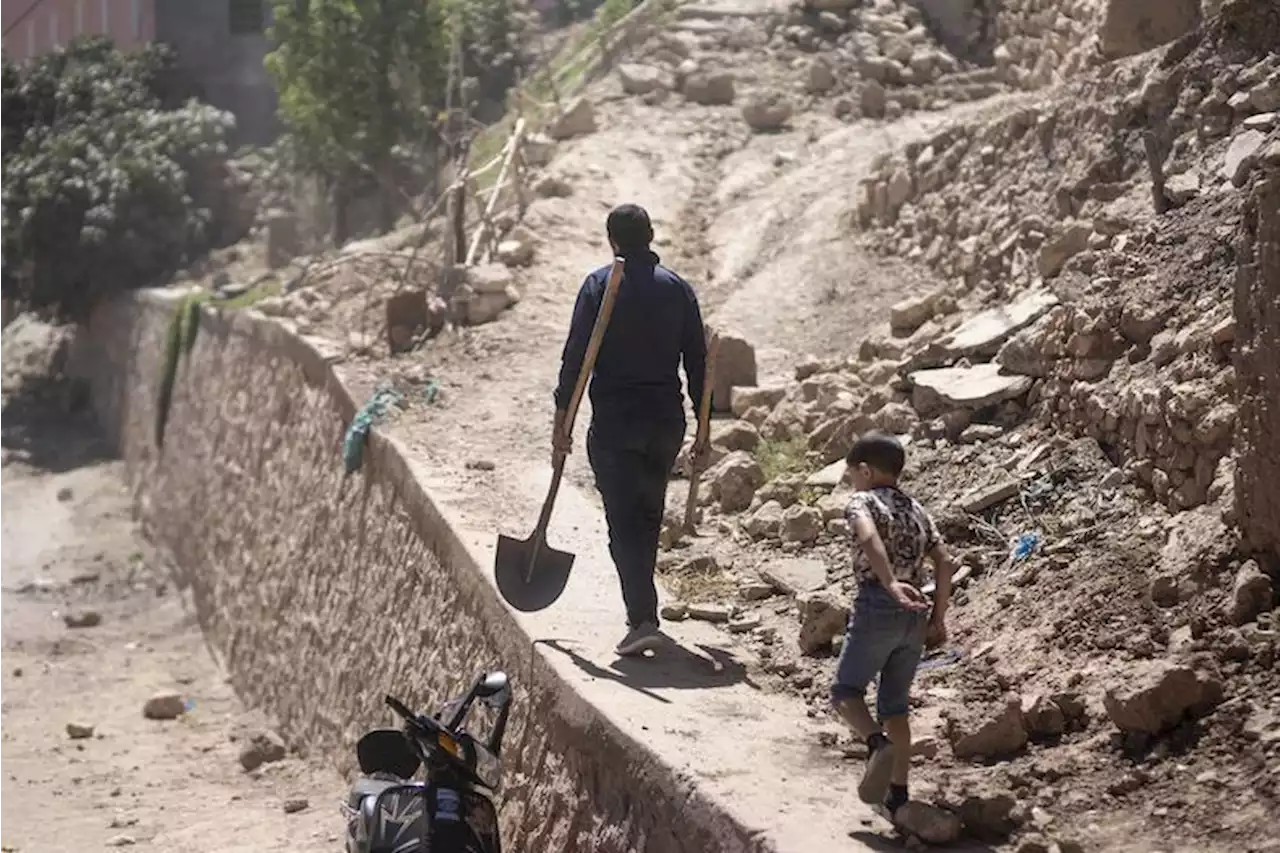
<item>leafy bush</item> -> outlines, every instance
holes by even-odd
[[[228,114],[192,101],[180,105],[173,72],[173,53],[160,45],[125,54],[100,37],[77,42],[18,69],[5,57],[3,77],[3,251],[7,262],[18,268],[16,297],[30,308],[47,309],[70,319],[84,318],[96,299],[113,292],[152,284],[215,243],[239,237],[223,213],[235,206],[227,200],[226,139],[234,119]]]

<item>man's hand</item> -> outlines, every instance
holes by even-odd
[[[558,424],[552,431],[552,463],[554,467],[563,464],[566,458],[572,451],[572,438],[566,434]]]
[[[699,470],[702,469],[710,453],[710,438],[709,434],[702,436],[696,436],[690,452],[690,461],[693,466]]]
[[[922,612],[930,608],[929,602],[922,592],[914,586],[906,582],[894,580],[887,588],[897,603],[906,610],[916,612]]]
[[[945,643],[947,639],[947,630],[943,619],[936,616],[929,621],[926,633],[925,648],[931,650],[939,647]]]

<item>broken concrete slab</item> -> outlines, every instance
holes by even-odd
[[[1038,289],[1027,293],[1010,304],[981,312],[964,323],[953,332],[937,341],[928,348],[924,357],[933,365],[967,356],[993,355],[1010,336],[1035,320],[1060,302],[1058,297],[1048,290]]]
[[[1259,130],[1251,130],[1242,132],[1233,138],[1224,156],[1221,175],[1238,187],[1242,186],[1256,159],[1256,154],[1266,140],[1266,134]]]
[[[847,466],[844,458],[830,464],[806,478],[805,484],[811,486],[833,488],[843,480]]]
[[[1029,390],[1033,382],[1029,376],[1003,375],[999,364],[981,364],[970,367],[937,368],[914,371],[907,376],[913,386],[913,406],[923,415],[958,409],[976,410],[1021,396]]]
[[[826,565],[821,560],[810,558],[795,558],[781,560],[762,569],[760,573],[762,578],[782,593],[793,595],[816,591],[825,587],[827,580]]]
[[[1018,494],[1020,486],[1019,481],[1015,479],[1009,478],[971,490],[959,499],[956,503],[966,512],[972,514],[979,513]]]

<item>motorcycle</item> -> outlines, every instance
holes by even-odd
[[[362,736],[355,747],[362,776],[354,782],[342,807],[347,821],[345,853],[502,853],[496,810],[490,795],[496,794],[502,779],[501,746],[508,718],[512,693],[508,676],[500,670],[481,674],[464,697],[449,701],[432,717],[416,713],[390,694],[383,701],[403,719],[404,729],[373,729]],[[491,709],[496,716],[488,740],[483,742],[464,730],[465,719],[477,701]],[[423,767],[423,780],[413,780]]]

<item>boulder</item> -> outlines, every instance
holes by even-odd
[[[1100,52],[1106,60],[1112,60],[1144,52],[1177,39],[1199,27],[1201,20],[1201,0],[1162,0],[1155,2],[1148,0],[1106,0],[1098,35]]]
[[[780,130],[790,121],[793,113],[793,105],[787,96],[779,92],[771,91],[756,94],[742,108],[743,119],[752,130],[758,132],[772,132]]]
[[[783,542],[791,542],[808,543],[818,538],[824,529],[823,519],[820,511],[813,507],[801,504],[795,504],[785,509],[782,518],[780,537]]]
[[[890,328],[894,334],[902,336],[909,335],[934,316],[936,299],[935,294],[926,294],[907,298],[893,305],[890,310]]]
[[[742,337],[721,332],[713,379],[713,408],[717,411],[726,411],[731,404],[731,389],[741,386],[756,386],[758,379],[755,351],[751,344]]]
[[[849,608],[827,593],[819,593],[803,597],[800,601],[801,623],[798,641],[801,651],[808,655],[830,650],[833,639],[844,631],[849,615]]]
[[[894,823],[900,830],[929,844],[938,845],[949,845],[959,838],[962,828],[961,818],[954,813],[934,805],[911,799],[894,813]]]
[[[500,242],[497,248],[496,255],[499,261],[508,267],[520,267],[529,265],[534,260],[534,247],[531,241],[516,239],[507,239]]]
[[[1070,258],[1088,248],[1092,227],[1086,223],[1072,222],[1067,224],[1063,231],[1046,241],[1041,248],[1038,258],[1037,266],[1040,276],[1047,279],[1055,277]]]
[[[504,264],[492,263],[469,268],[466,275],[466,283],[474,293],[483,294],[503,293],[515,283],[514,275]]]
[[[1050,697],[1042,694],[1023,697],[1021,708],[1026,729],[1031,736],[1042,737],[1055,737],[1061,735],[1065,729],[1066,719],[1064,712]]]
[[[543,198],[563,198],[571,196],[573,192],[572,185],[562,177],[544,173],[534,184],[533,188],[536,195]]]
[[[296,216],[286,211],[272,210],[265,215],[266,262],[269,269],[276,270],[284,267],[301,252],[301,244],[297,220]]]
[[[1104,693],[1103,702],[1107,714],[1114,724],[1123,731],[1150,734],[1155,734],[1175,725],[1191,710],[1210,698],[1210,693],[1195,672],[1189,667],[1161,660],[1144,662]]]
[[[1008,756],[1022,750],[1029,740],[1023,717],[1021,702],[1017,697],[1008,697],[992,709],[965,707],[948,714],[946,732],[956,757],[965,760],[978,760]]]
[[[687,99],[700,105],[730,105],[735,99],[735,88],[733,75],[727,71],[710,72],[696,71],[686,76],[681,91]]]
[[[908,375],[913,387],[913,405],[916,411],[925,416],[952,409],[976,410],[1024,395],[1030,388],[1033,381],[1030,377],[1002,374],[1000,364],[981,364],[971,367],[938,368],[916,371]]]
[[[594,112],[591,102],[584,97],[577,97],[570,102],[564,111],[550,125],[547,130],[548,135],[554,140],[565,140],[594,132],[597,128]]]
[[[738,512],[747,508],[750,504],[755,492],[764,482],[763,472],[758,462],[746,451],[735,451],[722,460],[709,475],[714,497],[719,503],[720,509],[725,513]]]
[[[777,538],[780,534],[783,517],[784,509],[781,503],[775,500],[770,500],[762,504],[747,520],[744,526],[745,531],[755,539],[768,539]]]
[[[820,57],[809,63],[805,81],[805,89],[812,94],[820,94],[830,91],[837,83],[836,77],[829,63],[824,59]]]
[[[411,347],[414,337],[429,328],[428,303],[428,294],[424,288],[395,294],[387,299],[385,307],[389,352],[394,353],[405,351]]]
[[[714,422],[711,427],[710,438],[713,445],[722,447],[729,451],[754,451],[760,443],[760,434],[756,427],[744,421],[738,420],[725,422]]]
[[[885,116],[887,105],[887,92],[885,86],[877,79],[865,79],[859,90],[859,101],[862,114],[870,118],[881,118]],[[901,200],[894,207],[900,206]]]
[[[1010,304],[986,310],[974,316],[928,348],[928,362],[936,364],[968,356],[993,356],[1005,341],[1017,331],[1030,324],[1059,303],[1058,297],[1046,290],[1038,289],[1027,293]]]
[[[659,89],[670,89],[674,87],[674,81],[670,74],[664,70],[648,65],[632,63],[623,63],[618,68],[618,74],[624,92],[630,95],[645,95]]]
[[[1233,584],[1232,594],[1226,606],[1230,618],[1236,625],[1243,625],[1253,621],[1262,613],[1271,609],[1273,601],[1273,587],[1271,578],[1260,569],[1257,562],[1253,560],[1246,560],[1237,572]]]
[[[794,596],[817,591],[825,587],[827,580],[826,566],[821,560],[812,558],[792,558],[775,561],[761,569],[760,574],[763,579],[780,592]]]
[[[1260,130],[1246,130],[1233,138],[1224,156],[1221,174],[1234,185],[1238,187],[1243,186],[1257,158],[1257,154],[1268,136]]]
[[[787,390],[785,386],[756,386],[752,385],[743,387],[731,386],[726,395],[729,403],[729,408],[735,417],[744,418],[747,412],[753,409],[763,409],[770,412],[785,397]],[[715,398],[720,395],[713,395],[713,400],[718,410],[725,397]],[[754,353],[752,352],[751,359],[754,365]]]

